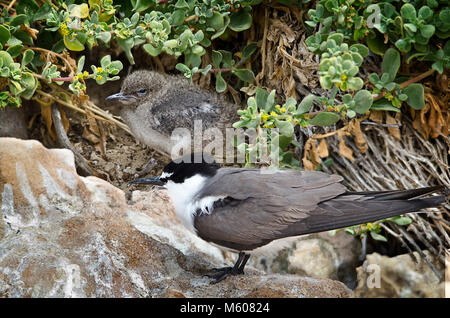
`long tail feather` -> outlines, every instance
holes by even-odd
[[[344,194],[336,198],[323,202],[319,205],[319,209],[327,212],[323,213],[319,211],[310,216],[307,221],[308,233],[346,227],[380,220],[407,213],[416,212],[422,209],[438,206],[446,201],[446,196],[436,196],[425,198],[416,198],[423,195],[439,191],[445,191],[448,196],[447,189],[441,185],[436,187],[432,187],[402,191],[362,192],[357,193],[353,192]]]
[[[372,192],[348,192],[348,194],[353,195],[362,195],[373,198],[373,200],[394,200],[409,199],[418,197],[423,195],[441,191],[444,191],[447,187],[440,185],[438,186],[426,187],[417,189],[407,190],[380,191]]]

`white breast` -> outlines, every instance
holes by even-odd
[[[176,213],[179,219],[187,229],[196,234],[196,231],[194,227],[194,215],[196,211],[200,209],[202,213],[208,214],[212,212],[214,202],[222,199],[225,197],[212,197],[214,196],[205,197],[199,200],[196,197],[199,192],[202,188],[207,178],[199,175],[196,175],[187,179],[182,183],[175,183],[172,181],[167,182],[165,186],[167,189],[170,197],[175,207]]]

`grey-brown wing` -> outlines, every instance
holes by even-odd
[[[340,183],[340,176],[327,175],[319,172],[294,172],[256,176],[252,170],[240,172],[235,169],[221,171],[221,175],[206,186],[202,196],[216,196],[227,197],[222,201],[217,201],[214,207],[214,213],[196,216],[195,226],[201,238],[237,250],[250,250],[276,239],[330,230],[379,220],[429,207],[433,207],[445,202],[445,196],[436,196],[428,198],[415,198],[425,194],[442,191],[442,187],[434,187],[402,191],[348,193]]]
[[[198,235],[204,239],[231,248],[239,250],[248,250],[265,244],[275,239],[287,236],[286,231],[291,224],[297,224],[295,235],[301,235],[303,231],[307,231],[307,224],[301,221],[309,219],[311,213],[317,209],[319,203],[335,197],[345,192],[346,188],[338,182],[342,181],[341,177],[318,172],[284,171],[271,174],[261,174],[260,170],[244,169],[221,169],[218,174],[205,187],[199,198],[210,197],[226,197],[221,201],[217,201],[213,208],[214,213],[198,215],[195,220],[195,225]],[[304,223],[304,229],[301,228]]]

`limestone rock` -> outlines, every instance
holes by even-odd
[[[427,257],[441,273],[442,281],[440,281],[427,264],[420,258],[418,253],[414,252],[415,258],[421,261],[417,265],[408,254],[400,255],[392,258],[375,253],[368,255],[366,260],[361,267],[357,268],[358,276],[358,285],[354,292],[354,297],[384,297],[393,298],[444,297],[444,270],[442,265],[431,256],[431,254],[425,251]]]
[[[264,249],[259,257],[252,260],[252,265],[259,269],[264,270],[270,273],[284,273],[295,274],[318,278],[326,278],[343,281],[347,286],[356,287],[356,271],[350,271],[356,267],[361,248],[358,240],[351,236],[343,232],[339,232],[332,236],[326,232],[290,238],[278,240],[273,242]]]
[[[0,297],[348,297],[352,294],[342,283],[326,279],[309,278],[296,275],[267,274],[249,267],[246,275],[231,277],[216,285],[209,285],[209,279],[203,276],[211,267],[231,265],[230,259],[220,251],[200,240],[183,228],[174,216],[172,207],[165,193],[161,191],[137,192],[133,194],[131,204],[127,203],[124,192],[103,180],[93,177],[84,178],[77,175],[74,165],[73,154],[67,150],[56,149],[48,150],[36,141],[0,137]]]

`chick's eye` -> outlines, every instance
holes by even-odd
[[[144,94],[148,91],[145,89],[141,89],[137,91],[139,95],[140,94]]]

